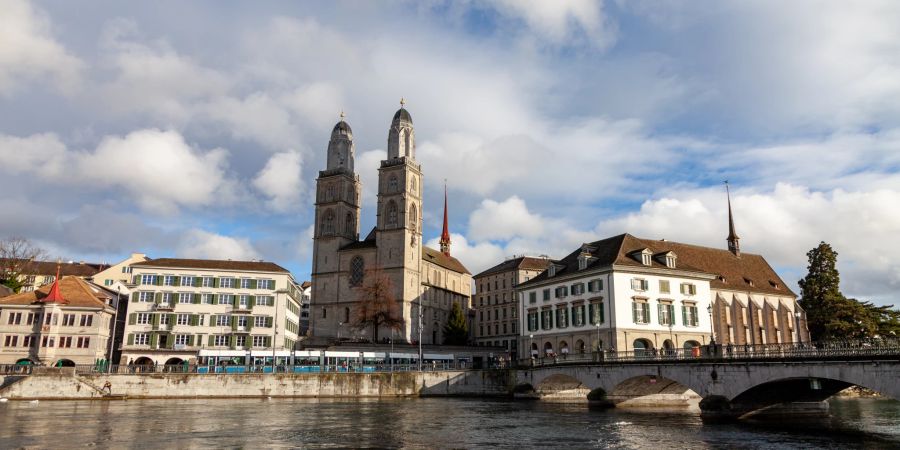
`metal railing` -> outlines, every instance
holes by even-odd
[[[0,365],[0,374],[30,375],[38,368],[43,373],[59,372],[64,373],[74,370],[74,374],[83,375],[115,374],[120,375],[176,374],[247,374],[296,373],[364,373],[414,372],[419,370],[417,363],[398,364],[378,363],[379,364],[301,365],[260,365],[217,365],[213,366],[192,364],[162,365],[145,365],[139,364],[106,366],[102,364],[82,365],[63,367],[53,367],[26,365]],[[456,362],[422,364],[422,372],[472,370],[471,364]]]
[[[691,361],[715,361],[720,362],[754,360],[826,360],[838,358],[900,358],[900,339],[895,338],[888,339],[840,340],[805,343],[791,343],[754,345],[714,344],[692,348],[664,349],[641,349],[625,351],[605,350],[597,352],[568,354],[547,355],[518,361],[518,367],[527,367],[593,363],[604,364]]]

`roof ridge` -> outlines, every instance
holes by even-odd
[[[677,241],[665,240],[657,240],[635,237],[637,236],[630,236],[643,242],[651,242],[668,243],[692,247],[703,249],[732,253],[727,249],[708,246],[694,244],[690,244]],[[749,255],[752,256],[761,256],[760,254],[752,253],[748,253],[741,250],[741,256]]]

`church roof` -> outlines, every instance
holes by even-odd
[[[423,261],[427,261],[450,270],[460,273],[471,274],[462,263],[452,256],[446,255],[437,250],[430,248],[426,246],[422,246],[422,255]]]
[[[266,272],[281,272],[286,273],[290,271],[272,262],[255,261],[218,260],[196,259],[160,258],[134,263],[132,267],[176,268],[221,270]]]
[[[332,139],[337,135],[345,135],[349,137],[347,138],[352,138],[352,130],[347,122],[342,119],[334,126],[332,133]]]
[[[0,305],[29,305],[42,302],[50,295],[52,289],[56,288],[63,300],[59,302],[64,305],[75,307],[104,308],[108,305],[105,300],[114,297],[99,287],[87,282],[76,276],[64,276],[56,283],[46,285],[38,290],[11,295],[0,299]]]
[[[405,121],[411,123],[412,123],[411,115],[409,113],[405,108],[401,107],[395,114],[393,118],[393,121]]]
[[[523,270],[538,270],[543,271],[550,265],[550,258],[540,258],[525,256],[513,258],[485,270],[473,277],[477,278],[518,269]]]
[[[742,253],[738,256],[726,250],[662,240],[653,240],[638,238],[627,233],[586,244],[560,260],[553,261],[557,268],[555,277],[579,272],[578,258],[587,247],[593,259],[584,270],[613,265],[640,268],[648,267],[660,269],[668,269],[664,262],[652,257],[650,266],[645,266],[631,255],[647,248],[654,255],[674,252],[677,256],[676,270],[701,273],[716,276],[709,284],[714,289],[770,294],[796,296],[761,255]],[[545,271],[529,281],[519,284],[523,286],[547,280],[549,274]]]

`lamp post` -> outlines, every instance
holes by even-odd
[[[338,325],[337,334],[337,339],[339,345],[341,337],[340,336],[341,330],[343,323],[342,321],[339,321]]]
[[[533,334],[529,334],[529,354],[532,360],[533,358],[534,360],[533,340],[534,335]]]
[[[114,350],[115,341],[117,324],[117,320],[118,310],[120,305],[121,293],[121,285],[117,285],[117,295],[115,304],[114,309],[114,317],[112,331],[110,338],[107,373],[111,373],[112,367],[112,358]]]
[[[421,372],[422,371],[423,357],[422,338],[423,326],[423,314],[421,300],[421,295],[417,304],[418,318],[418,371]]]
[[[800,322],[802,315],[799,311],[798,311],[794,313],[795,318],[796,340],[797,343],[802,343],[802,336],[801,331]]]
[[[598,354],[602,351],[601,338],[601,323],[599,322],[596,324],[598,341],[597,348]]]
[[[709,314],[710,324],[711,336],[710,341],[710,345],[713,346],[715,345],[714,327],[713,320],[713,308],[711,303],[707,308],[707,310]]]

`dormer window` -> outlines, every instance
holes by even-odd
[[[651,255],[647,254],[642,254],[642,264],[649,266],[651,265]]]
[[[780,288],[779,284],[773,281],[769,280],[769,283],[771,287],[775,289],[779,289]]]
[[[665,264],[669,268],[675,268],[676,266],[677,255],[673,251],[668,251],[668,252],[657,254],[656,257],[659,262]]]
[[[745,277],[744,280],[746,284],[752,287],[754,286],[754,284],[753,280]]]
[[[633,252],[632,255],[637,261],[646,266],[650,266],[652,263],[653,252],[646,248],[645,248],[641,250]]]
[[[554,264],[550,264],[548,268],[548,277],[554,277],[556,274],[556,267]]]

